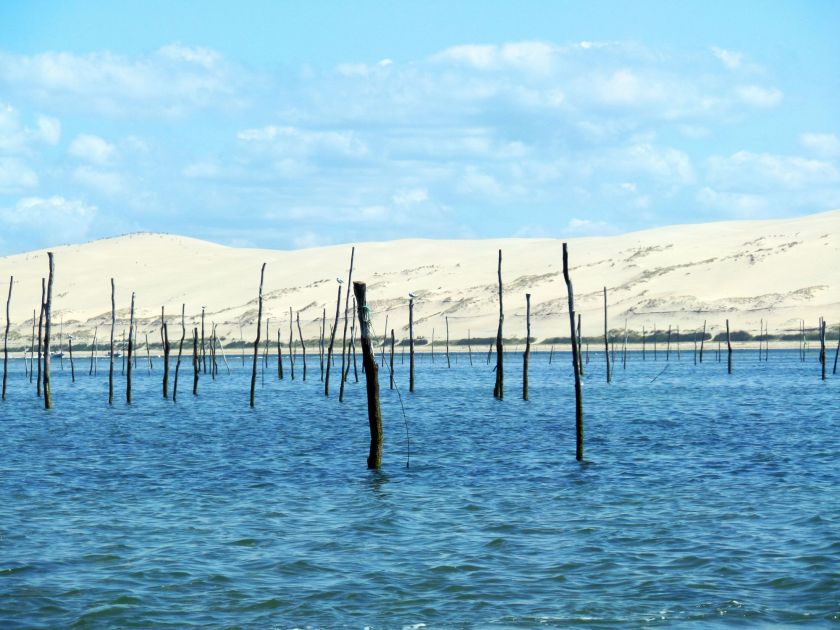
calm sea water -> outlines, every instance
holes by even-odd
[[[192,398],[190,364],[182,374],[178,404],[160,398],[161,368],[136,370],[134,404],[126,406],[120,378],[116,405],[107,408],[107,367],[94,379],[80,360],[76,383],[54,363],[54,411],[44,412],[24,376],[22,361],[13,361],[8,400],[0,406],[0,628],[356,628],[720,626],[838,625],[840,616],[840,375],[821,383],[815,353],[803,364],[795,352],[772,352],[766,364],[748,351],[736,352],[733,376],[710,354],[696,367],[686,351],[679,362],[633,356],[608,387],[601,355],[592,354],[585,375],[586,463],[575,462],[573,385],[569,355],[532,355],[531,401],[521,401],[521,357],[511,353],[507,359],[505,401],[492,399],[493,374],[483,355],[460,356],[450,370],[441,354],[433,366],[425,356],[418,367],[417,393],[407,394],[407,365],[395,360],[406,416],[383,374],[384,469],[366,470],[368,433],[363,382],[349,384],[345,403],[323,397],[317,363],[310,358],[308,379],[278,381],[273,362],[258,385],[256,410],[248,407],[249,372],[236,358],[215,382],[202,374],[199,398]],[[406,467],[406,421],[411,439],[410,467]]]

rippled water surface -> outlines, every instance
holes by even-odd
[[[215,382],[203,374],[197,399],[191,395],[191,366],[182,374],[178,404],[160,398],[160,362],[150,376],[144,367],[136,370],[134,404],[125,405],[120,377],[116,405],[108,407],[105,363],[95,379],[79,363],[76,383],[54,363],[54,410],[45,413],[23,373],[23,362],[12,361],[8,399],[0,409],[0,628],[118,628],[466,627],[667,626],[838,624],[840,615],[840,375],[821,383],[815,355],[802,364],[796,352],[773,352],[766,364],[746,350],[736,353],[734,375],[712,357],[696,367],[687,353],[667,364],[633,355],[608,387],[602,358],[593,354],[585,375],[586,463],[575,462],[573,383],[568,355],[532,355],[531,401],[521,401],[521,357],[511,353],[506,361],[506,400],[492,399],[493,372],[476,353],[473,368],[462,354],[450,370],[441,356],[420,361],[415,395],[407,394],[407,364],[395,361],[411,438],[410,468],[406,468],[405,424],[398,397],[382,383],[385,442],[382,471],[366,470],[368,434],[364,385],[350,382],[345,403],[323,396],[317,361],[310,359],[308,379],[278,380],[272,364],[259,381],[256,410],[248,407],[249,370],[234,359]]]

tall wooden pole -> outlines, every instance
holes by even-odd
[[[530,311],[531,313],[530,304],[531,293],[526,293],[526,343],[523,358],[523,399],[527,401],[529,399],[528,378],[530,346],[531,332]]]
[[[126,400],[129,405],[132,401],[132,361],[134,330],[134,314],[135,294],[133,291],[131,297],[130,315],[129,330],[126,379]]]
[[[503,324],[504,320],[503,301],[503,289],[501,269],[502,269],[502,250],[500,249],[498,253],[498,276],[499,316],[499,320],[496,339],[496,362],[494,394],[495,398],[502,400],[504,395],[503,362]]]
[[[823,318],[820,322],[820,355],[819,357],[821,365],[821,377],[823,381],[826,380],[826,343],[825,345],[826,327],[825,321]]]
[[[577,345],[579,350],[578,354],[579,370],[581,375],[585,374],[584,373],[584,367],[582,353],[581,351],[582,347],[582,318],[581,314],[577,314]]]
[[[838,360],[838,356],[840,356],[840,326],[838,326],[838,342],[837,347],[835,352],[835,356],[832,374],[836,374],[837,372]]]
[[[71,382],[75,383],[75,374],[73,357],[72,342],[72,335],[68,335],[68,348],[69,356],[71,371]]]
[[[36,392],[38,397],[42,397],[42,389],[43,353],[42,349],[43,333],[43,320],[46,295],[46,280],[42,276],[42,290],[40,311],[38,323],[38,334],[37,357],[38,361],[37,376],[37,381]]]
[[[172,397],[173,403],[176,402],[177,396],[177,389],[179,373],[185,336],[185,304],[182,303],[181,324],[182,333],[179,344],[177,360],[176,361],[175,374],[173,384],[173,390]]]
[[[352,275],[355,251],[355,247],[351,248],[351,257],[350,266],[348,274],[348,291],[345,296],[344,315],[344,328],[342,340],[342,349],[341,374],[339,390],[339,401],[342,402],[344,397],[345,382],[346,378],[345,365],[347,358],[347,344],[348,316],[349,302],[352,284]]]
[[[289,342],[289,355],[290,369],[291,379],[295,381],[295,358],[296,360],[294,349],[293,330],[293,326],[294,322],[292,309],[290,306],[289,311],[290,315]]]
[[[171,348],[168,335],[168,325],[165,318],[164,306],[161,306],[161,313],[162,333],[163,341],[164,363],[162,389],[163,398],[168,400],[169,378],[169,363]]]
[[[89,376],[93,375],[96,364],[97,342],[98,324],[95,328],[91,348],[90,359]]]
[[[306,348],[304,340],[302,334],[299,316],[299,311],[296,315],[297,326],[300,340],[302,353],[303,375],[302,377],[303,381],[306,381],[307,372],[306,355]]]
[[[611,384],[611,369],[609,351],[608,328],[607,298],[607,288],[603,287],[604,299],[604,345],[605,349],[606,375],[607,383]]]
[[[2,400],[6,400],[8,364],[8,338],[10,327],[10,304],[14,279],[11,275],[9,285],[9,289],[6,307],[6,323],[4,339],[4,363],[2,387]]]
[[[36,312],[34,308],[33,311],[32,330],[31,337],[29,363],[29,380],[31,384],[33,377],[33,370],[35,351],[35,334],[36,316]]]
[[[450,354],[449,349],[449,334],[448,315],[445,319],[446,323],[446,348],[447,368],[451,368]]]
[[[278,325],[277,334],[277,365],[278,379],[282,381],[284,377],[283,370],[282,356],[281,337],[281,333],[280,328]]]
[[[207,372],[206,350],[205,341],[205,308],[206,307],[202,306],[201,315],[201,342],[200,351],[201,367],[204,374],[208,373]]]
[[[574,371],[576,408],[576,461],[583,461],[584,447],[583,406],[581,375],[579,355],[580,351],[575,333],[575,317],[573,287],[569,272],[567,244],[563,242],[563,275],[567,287],[572,347],[572,359]]]
[[[731,374],[732,372],[732,348],[730,334],[730,330],[729,321],[727,318],[726,323],[726,338],[728,350],[728,373]]]
[[[52,406],[50,374],[50,342],[51,324],[52,296],[54,272],[54,260],[52,252],[48,252],[49,275],[48,277],[46,299],[44,309],[44,362],[43,385],[45,409],[50,410]]]
[[[368,415],[370,435],[369,455],[367,459],[367,468],[372,469],[381,468],[383,434],[378,375],[378,367],[375,362],[374,353],[370,336],[370,317],[366,302],[366,283],[355,281],[353,287],[357,308],[357,312],[360,329],[363,361],[366,384]]]
[[[390,389],[394,389],[395,384],[394,377],[394,361],[395,339],[394,329],[392,327],[391,332],[390,362],[389,364],[390,380]]]
[[[328,348],[324,383],[325,385],[324,390],[325,396],[329,396],[329,392],[330,374],[333,361],[333,355],[335,339],[339,318],[341,297],[342,291],[342,287],[339,283],[336,306],[335,321],[331,327],[330,340]]]
[[[263,263],[261,268],[260,277],[260,281],[258,297],[258,314],[256,339],[254,343],[253,365],[252,372],[250,390],[250,406],[254,408],[255,402],[255,391],[257,376],[258,355],[261,330],[261,323],[263,303],[263,290],[264,274],[266,263]]]
[[[321,331],[320,329],[319,352],[320,376],[321,382],[324,382],[325,371],[325,367],[324,363],[325,359],[325,343],[326,321],[326,308],[324,307],[323,309]]]
[[[199,356],[198,339],[198,328],[194,326],[193,333],[193,388],[192,392],[194,396],[198,395],[199,378],[200,368]]]
[[[413,322],[414,299],[411,297],[409,303],[409,392],[414,392],[415,382],[415,368],[414,345]]]
[[[113,385],[114,373],[114,343],[116,316],[115,301],[115,286],[114,279],[111,277],[111,299],[112,311],[110,335],[109,358],[109,395],[108,400],[109,404],[113,404],[113,399],[114,389]]]

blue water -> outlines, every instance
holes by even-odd
[[[277,381],[273,363],[259,380],[256,409],[248,408],[249,370],[233,359],[215,382],[202,374],[199,397],[191,396],[191,366],[182,372],[177,405],[159,397],[160,363],[150,377],[144,367],[135,371],[134,404],[124,404],[122,378],[118,379],[116,405],[107,406],[107,369],[103,362],[95,379],[80,360],[76,383],[53,362],[54,410],[45,413],[23,373],[22,361],[13,361],[8,400],[0,406],[0,628],[312,628],[489,627],[789,626],[807,622],[836,627],[840,614],[840,375],[821,383],[815,354],[802,364],[796,352],[773,351],[767,364],[748,351],[736,352],[733,376],[712,355],[695,367],[688,352],[668,364],[633,354],[608,387],[602,357],[593,353],[585,375],[586,462],[575,462],[573,385],[569,355],[532,354],[530,402],[521,401],[521,357],[511,353],[506,360],[506,399],[492,399],[493,375],[482,354],[471,368],[463,354],[449,370],[443,357],[420,359],[415,395],[407,393],[407,363],[395,362],[411,439],[410,468],[406,468],[405,424],[398,397],[383,374],[384,458],[382,471],[366,470],[368,434],[364,385],[350,379],[345,403],[323,397],[316,359],[304,384],[298,359],[296,380]]]

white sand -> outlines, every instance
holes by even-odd
[[[720,332],[729,317],[732,330],[758,331],[760,319],[769,322],[771,333],[797,329],[800,318],[813,328],[821,315],[835,328],[840,322],[840,210],[787,220],[741,221],[667,227],[612,237],[570,239],[569,247],[577,310],[582,313],[584,335],[598,335],[603,331],[602,288],[608,289],[610,328],[650,329],[678,326],[684,331],[701,327],[705,319],[710,333]],[[131,292],[135,291],[140,334],[158,340],[160,306],[165,304],[173,341],[181,335],[176,316],[185,302],[188,326],[194,326],[204,304],[208,328],[216,321],[221,337],[238,341],[240,323],[245,341],[254,340],[260,264],[266,261],[264,316],[270,317],[271,337],[275,342],[279,323],[286,344],[289,333],[289,306],[300,313],[305,338],[317,338],[324,307],[327,312],[327,332],[335,313],[337,276],[346,279],[351,245],[288,251],[232,248],[184,237],[156,234],[135,234],[77,245],[55,247],[54,323],[56,335],[62,318],[65,336],[72,333],[81,344],[89,341],[95,325],[99,324],[99,340],[106,340],[110,318],[110,277],[116,278],[119,331],[126,329]],[[445,339],[445,315],[449,317],[451,339],[494,336],[498,314],[496,278],[497,250],[502,248],[506,337],[525,337],[525,292],[532,293],[532,334],[538,338],[569,335],[566,291],[562,276],[562,241],[553,239],[494,239],[466,241],[408,240],[357,244],[354,279],[366,281],[376,334],[384,333],[386,313],[398,338],[407,337],[408,291],[416,293],[415,336]],[[11,305],[13,343],[30,336],[32,315],[40,300],[40,278],[48,272],[46,250],[0,258],[0,277],[16,277]]]

